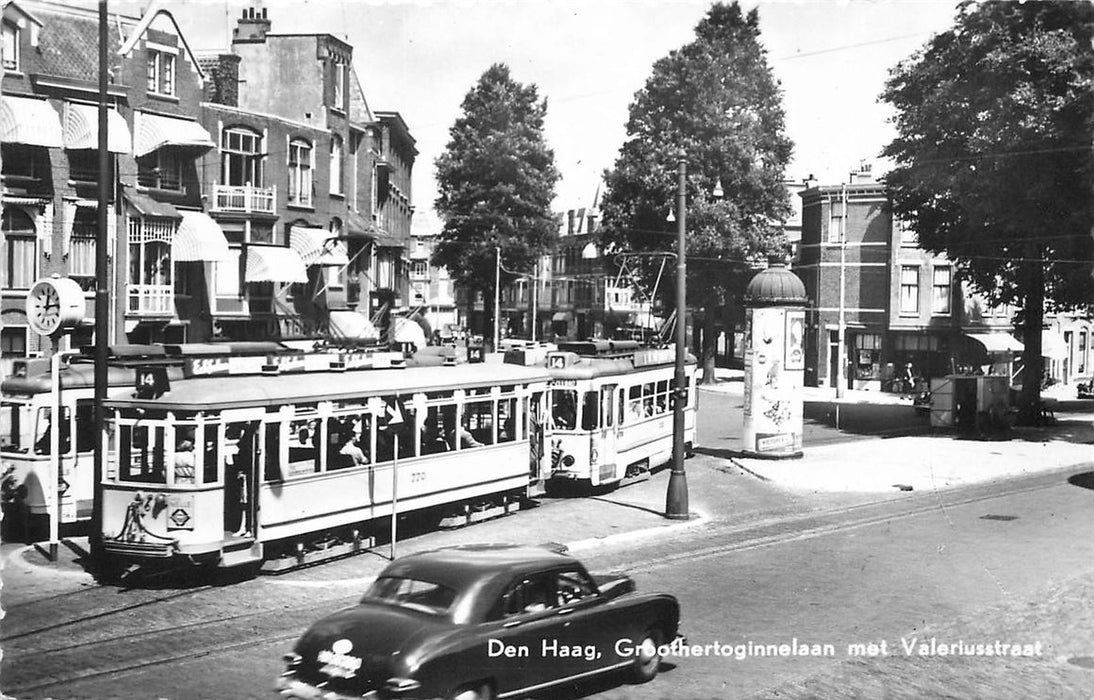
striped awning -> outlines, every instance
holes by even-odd
[[[319,265],[328,266],[344,266],[349,264],[347,249],[345,243],[336,239],[332,233],[322,228],[304,227],[294,227],[290,228],[290,248],[296,251],[305,266]]]
[[[61,148],[63,143],[61,124],[57,113],[47,101],[43,100],[3,95],[0,99],[0,142],[13,143],[52,148]]]
[[[71,150],[98,149],[98,107],[94,105],[67,103],[63,134],[64,147]],[[113,109],[107,109],[108,139],[107,150],[112,153],[127,153],[131,151],[132,141],[128,126],[120,113]]]
[[[227,239],[219,225],[206,213],[191,211],[180,211],[182,220],[172,243],[171,255],[173,260],[177,262],[216,261],[226,260],[231,258]]]
[[[991,333],[967,333],[966,336],[982,345],[987,353],[1022,352],[1025,346],[1007,333],[1003,332],[995,332]]]
[[[244,282],[307,282],[307,277],[306,267],[296,252],[290,248],[279,246],[262,246],[248,245],[247,252]]]
[[[134,156],[141,157],[165,146],[184,147],[206,149],[212,148],[216,145],[212,140],[208,132],[196,121],[150,114],[143,112],[135,112]]]

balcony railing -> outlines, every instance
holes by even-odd
[[[224,212],[261,213],[271,214],[275,213],[276,187],[257,187],[249,185],[238,186],[222,185],[213,185],[213,212]]]
[[[153,285],[127,284],[127,313],[132,315],[149,316],[174,316],[174,294],[173,287],[169,285]]]

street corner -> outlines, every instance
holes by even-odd
[[[663,512],[652,512],[656,519],[648,519],[641,525],[633,528],[619,529],[613,532],[566,543],[567,550],[573,553],[577,553],[636,543],[648,543],[656,539],[672,535],[678,535],[685,531],[696,529],[707,525],[710,521],[708,514],[702,509],[690,508],[687,517],[673,518],[666,517]]]
[[[93,582],[93,576],[90,570],[91,557],[86,541],[65,539],[56,543],[53,549],[48,542],[27,544],[17,543],[3,544],[2,564],[4,580],[10,584],[18,577],[32,577],[36,579],[46,577],[63,577],[76,581],[82,579]]]

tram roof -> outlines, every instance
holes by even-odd
[[[51,373],[47,369],[43,372],[37,372],[24,376],[8,376],[0,385],[0,391],[6,395],[31,395],[49,393],[52,389]],[[74,362],[61,368],[59,373],[61,390],[94,388],[94,364],[85,362]],[[107,383],[110,388],[132,386],[135,380],[135,370],[131,367],[109,366],[107,370]],[[168,371],[171,381],[182,376],[182,368],[172,367]]]
[[[257,375],[214,376],[196,377],[171,381],[170,389],[156,398],[112,398],[103,403],[110,408],[132,407],[154,408],[161,410],[189,410],[245,408],[329,400],[349,400],[372,396],[453,390],[461,388],[540,382],[547,382],[550,377],[544,368],[494,363],[476,363],[453,366],[430,366],[384,369],[292,373],[269,376]]]
[[[561,368],[550,368],[551,379],[591,379],[627,375],[633,375],[646,371],[657,369],[674,368],[674,362],[645,364],[636,366],[632,357],[595,357],[577,356],[569,366]],[[687,354],[685,360],[686,365],[696,365],[696,359],[693,355]]]

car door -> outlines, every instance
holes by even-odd
[[[625,631],[626,622],[621,611],[612,605],[605,605],[594,582],[583,568],[575,567],[556,571],[553,575],[556,600],[555,616],[557,621],[553,643],[557,646],[561,662],[565,657],[568,676],[581,675],[603,669],[619,662],[614,647],[615,643]]]
[[[502,694],[523,688],[539,687],[567,674],[567,669],[560,666],[556,657],[543,655],[544,641],[555,639],[558,623],[557,602],[552,571],[519,577],[507,589],[498,605],[498,617],[487,626],[487,650],[489,675],[494,677],[498,694]]]

